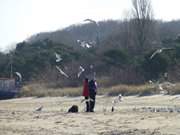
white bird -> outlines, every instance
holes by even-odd
[[[91,48],[92,46],[88,43],[86,41],[82,41],[81,43],[80,41],[80,46],[84,48]]]
[[[77,40],[77,43],[81,43],[81,40]]]
[[[80,77],[80,76],[85,70],[82,66],[79,67],[78,78]]]
[[[163,91],[164,90],[162,86],[162,84],[159,84],[158,86],[159,90]]]
[[[160,48],[162,49],[158,49],[151,55],[150,59],[151,59],[156,55],[161,53],[165,50],[173,50],[173,48]]]
[[[56,62],[60,62],[62,59],[60,55],[55,52],[54,55],[55,53],[56,58]]]
[[[93,69],[93,65],[90,65],[90,69]]]
[[[15,72],[15,74],[19,77],[19,81],[22,81],[22,76],[19,72]]]
[[[89,48],[93,47],[87,43],[86,42],[86,47]]]
[[[70,77],[66,74],[66,73],[61,70],[61,67],[60,69],[57,65],[56,68],[56,69],[63,75],[68,78]]]
[[[117,104],[117,103],[122,101],[122,95],[120,94],[119,93],[118,97],[115,98],[112,102],[113,104]]]
[[[41,106],[39,107],[34,111],[42,111],[43,107],[44,106]]]
[[[118,97],[115,98],[112,102],[112,107],[111,112],[115,112],[114,111],[115,108],[114,108],[117,103],[122,102],[122,95],[120,94],[119,93]]]
[[[153,84],[153,81],[151,80],[147,81],[150,83],[148,84]]]

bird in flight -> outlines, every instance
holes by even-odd
[[[78,79],[80,76],[85,70],[82,66],[79,66]]]
[[[64,73],[60,67],[56,66],[56,68],[60,73],[61,74],[68,78],[70,77],[65,73],[65,71]]]
[[[20,81],[22,81],[22,76],[19,72],[15,72],[15,73],[19,78]]]
[[[97,25],[99,24],[95,21],[91,19],[86,19],[83,21],[88,21]]]
[[[174,48],[160,48],[162,49],[158,49],[154,52],[153,53],[150,57],[150,59],[151,59],[157,55],[158,54],[162,53],[163,51],[170,50],[174,50]]]
[[[62,60],[61,56],[57,53],[56,52],[54,53],[56,57],[56,62],[60,62]]]

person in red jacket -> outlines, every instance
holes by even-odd
[[[86,105],[86,112],[87,112],[91,111],[89,110],[90,108],[88,98],[89,100],[89,91],[88,82],[88,78],[85,78],[85,79],[83,83],[83,91],[82,95],[85,97]]]

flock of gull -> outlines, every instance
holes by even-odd
[[[69,78],[69,74],[68,76],[60,67],[56,65],[56,69],[60,72],[59,73],[67,78]],[[61,62],[63,60],[60,54],[59,54],[55,52],[56,62],[57,63]],[[78,71],[77,77],[79,78],[81,75],[85,70],[80,64]]]
[[[69,74],[68,76],[58,65],[55,66],[56,68],[59,72],[59,73],[67,78],[69,78]],[[55,59],[56,63],[60,63],[63,59],[62,59],[61,55],[55,52],[54,55],[55,53],[56,61]],[[81,75],[85,70],[80,64],[77,76],[79,78]],[[17,72],[15,72],[15,74],[19,79],[20,83],[22,81],[22,77],[21,73]],[[91,64],[90,66],[92,66]]]

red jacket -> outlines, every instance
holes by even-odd
[[[83,85],[83,91],[82,95],[86,97],[89,96],[89,92],[88,83],[86,80],[84,80]]]

